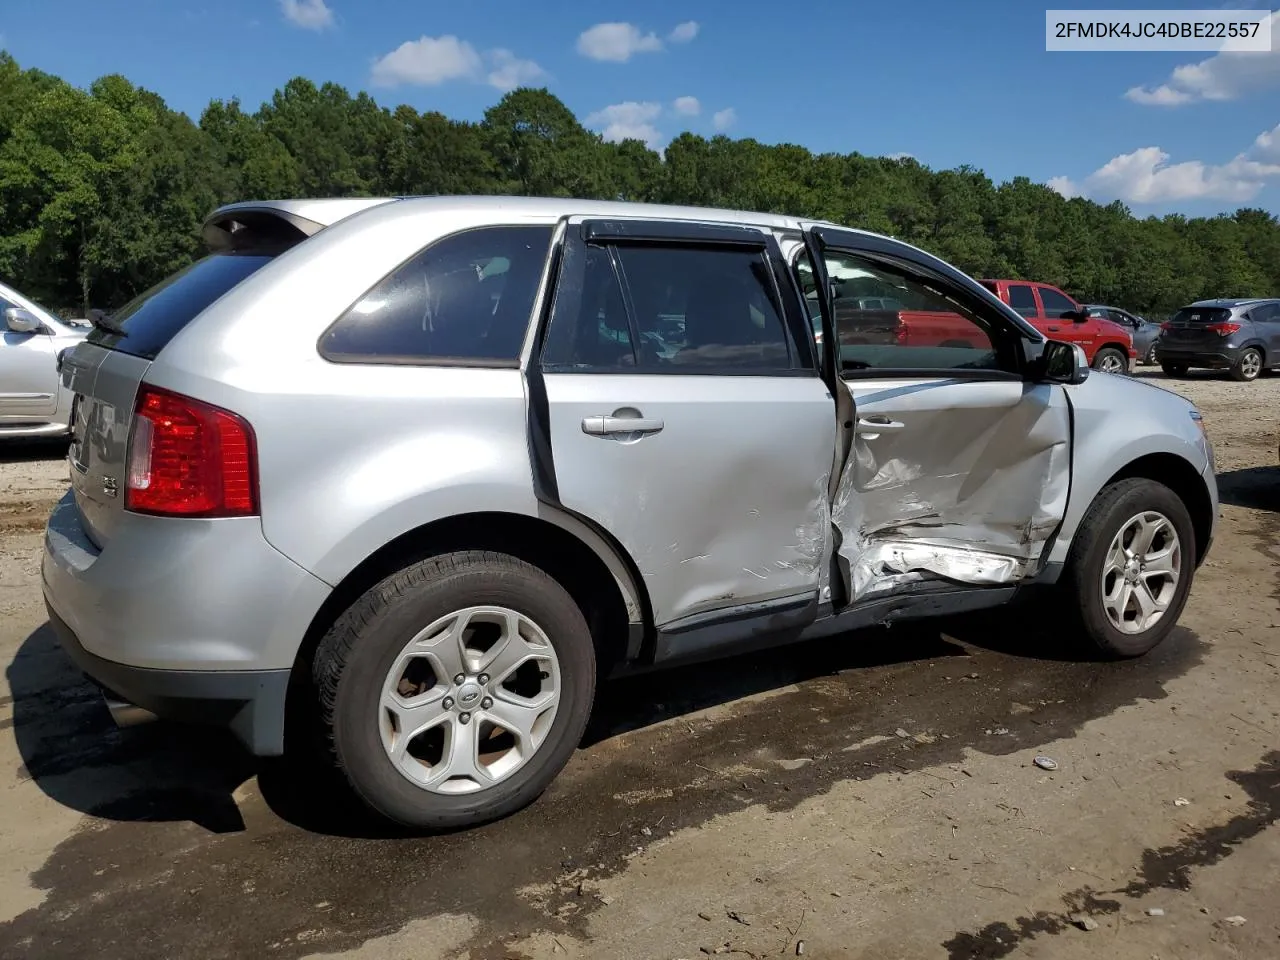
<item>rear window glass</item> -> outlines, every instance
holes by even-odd
[[[1220,322],[1228,319],[1231,313],[1230,309],[1207,307],[1182,308],[1171,319],[1171,323],[1182,324],[1204,324]]]
[[[448,363],[510,365],[517,364],[553,232],[551,225],[483,227],[445,237],[397,268],[360,299],[324,333],[318,346],[323,357],[335,362],[431,364]]]
[[[188,323],[215,301],[275,257],[275,252],[249,252],[245,253],[221,253],[208,256],[177,272],[132,300],[119,310],[109,315],[105,322],[122,331],[123,335],[114,334],[95,326],[87,340],[116,350],[152,360]]]
[[[1009,295],[1009,304],[1020,314],[1025,317],[1030,316],[1035,316],[1037,312],[1037,306],[1032,288],[1025,284],[1012,284],[1008,287]]]

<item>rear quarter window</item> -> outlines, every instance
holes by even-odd
[[[455,234],[437,241],[394,270],[354,304],[323,334],[318,345],[321,355],[332,362],[439,365],[443,364],[517,366],[553,232],[552,225],[487,226]]]
[[[232,252],[210,255],[177,272],[143,293],[109,316],[108,323],[122,332],[117,334],[95,326],[87,341],[151,360],[189,323],[215,301],[273,259],[274,252]]]

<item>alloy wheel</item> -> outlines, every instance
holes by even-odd
[[[1181,576],[1181,547],[1176,528],[1164,514],[1154,511],[1145,511],[1126,520],[1115,535],[1107,552],[1102,569],[1102,602],[1108,621],[1120,632],[1132,635],[1151,629],[1163,616],[1174,599]]]
[[[552,726],[561,697],[561,671],[555,650],[544,631],[526,615],[501,606],[474,606],[449,614],[417,633],[403,648],[386,675],[379,703],[378,725],[385,753],[399,772],[416,785],[433,793],[456,794],[476,792],[504,781],[523,768],[543,744]]]

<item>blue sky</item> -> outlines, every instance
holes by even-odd
[[[816,151],[909,154],[935,169],[970,163],[998,181],[1021,175],[1105,202],[1119,197],[1140,214],[1176,211],[1198,216],[1252,204],[1280,213],[1280,14],[1275,19],[1272,53],[1049,53],[1044,50],[1044,4],[1013,2],[809,2],[785,19],[777,2],[564,2],[557,0],[62,0],[6,0],[0,7],[0,42],[25,66],[36,66],[82,86],[103,73],[120,72],[196,117],[210,99],[237,96],[252,109],[295,74],[369,91],[384,105],[406,104],[475,120],[514,82],[545,84],[589,125],[608,136],[639,135],[659,146],[681,130],[802,144]],[[1166,0],[1160,8],[1263,7],[1251,2],[1180,4]]]

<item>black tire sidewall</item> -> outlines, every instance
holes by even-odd
[[[1093,644],[1106,656],[1119,658],[1142,656],[1159,644],[1176,625],[1185,605],[1194,575],[1196,548],[1194,528],[1185,504],[1171,489],[1155,481],[1144,479],[1122,481],[1101,497],[1081,526],[1087,542],[1078,540],[1071,560],[1074,600],[1080,621]],[[1172,602],[1159,622],[1147,631],[1134,635],[1122,633],[1111,624],[1103,608],[1102,567],[1113,539],[1125,522],[1145,509],[1160,512],[1170,520],[1178,535],[1182,553],[1181,577]]]
[[[465,562],[451,574],[419,584],[401,596],[362,628],[340,677],[334,712],[333,736],[336,755],[357,793],[378,812],[401,824],[417,828],[446,829],[479,824],[508,815],[539,796],[568,761],[581,739],[593,703],[596,666],[591,635],[578,607],[558,583],[534,568],[513,560],[508,564],[480,561]],[[508,779],[476,793],[453,796],[433,793],[413,784],[393,766],[383,747],[376,722],[383,681],[405,644],[420,630],[449,613],[480,604],[504,606],[530,617],[546,634],[555,649],[560,669],[562,696],[550,733],[533,757]]]

